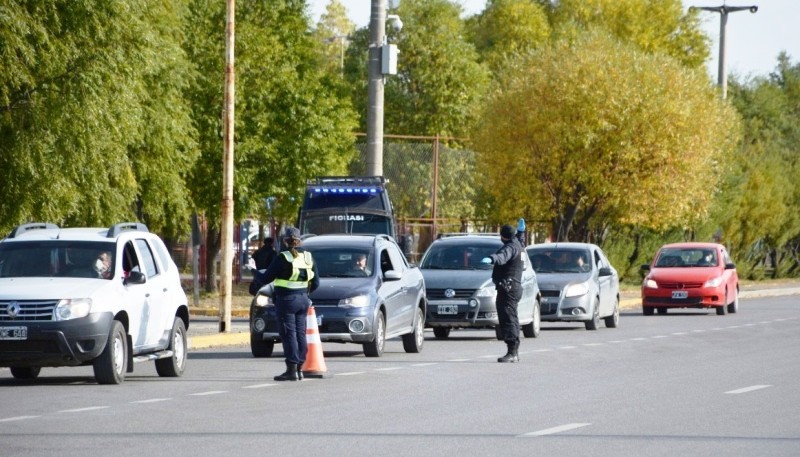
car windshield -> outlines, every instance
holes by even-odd
[[[0,278],[25,277],[76,277],[108,279],[113,276],[115,248],[115,243],[66,241],[24,241],[0,243]]]
[[[419,268],[426,269],[469,270],[491,270],[493,265],[481,263],[481,259],[485,258],[498,251],[499,246],[485,245],[480,246],[468,245],[454,245],[434,244],[429,248],[429,252],[424,257]]]
[[[587,272],[591,270],[591,266],[589,262],[590,254],[587,249],[563,248],[535,248],[527,250],[534,271],[538,273],[576,273]]]
[[[333,278],[366,277],[372,276],[374,269],[374,250],[368,249],[349,247],[316,247],[308,246],[307,250],[311,252],[321,278]]]
[[[716,250],[712,249],[696,248],[664,248],[659,253],[654,266],[658,268],[673,268],[696,267],[712,267],[718,265],[718,259]]]

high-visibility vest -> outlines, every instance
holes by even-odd
[[[307,288],[310,282],[314,278],[313,265],[313,260],[310,252],[303,252],[295,258],[290,251],[283,251],[281,253],[287,261],[292,264],[292,275],[287,279],[275,279],[274,284],[277,287],[281,287],[291,289],[303,289]]]

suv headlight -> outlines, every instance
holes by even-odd
[[[565,292],[565,297],[572,297],[584,295],[588,293],[589,289],[588,284],[584,282],[585,283],[572,284],[566,287]]]
[[[263,294],[259,294],[258,296],[257,294],[255,301],[255,305],[259,307],[265,307],[274,306],[274,302],[272,301],[271,297],[268,296]]]
[[[54,311],[54,319],[57,321],[62,321],[86,317],[91,310],[92,300],[89,298],[80,298],[78,299],[62,299],[57,304]]]
[[[360,308],[369,306],[369,295],[359,295],[357,296],[341,299],[340,299],[338,303],[338,307],[345,308]]]

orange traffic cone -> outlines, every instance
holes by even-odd
[[[309,308],[307,316],[307,324],[306,337],[308,350],[306,360],[302,367],[303,377],[314,378],[327,378],[327,368],[324,359],[315,310],[313,306]]]

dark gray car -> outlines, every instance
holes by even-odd
[[[420,264],[420,268],[425,279],[426,289],[429,306],[426,318],[426,327],[432,327],[436,337],[441,339],[449,336],[451,329],[458,328],[497,328],[498,320],[496,305],[496,290],[491,278],[492,266],[480,263],[481,259],[496,252],[503,244],[498,235],[467,235],[459,234],[440,238],[433,242],[426,251]],[[519,304],[518,313],[524,337],[538,337],[540,329],[539,302],[540,296],[535,273],[531,267],[527,254],[523,251],[524,270],[522,280],[523,294]]]
[[[593,244],[583,243],[546,243],[529,246],[526,250],[537,276],[542,297],[541,306],[541,321],[584,322],[587,330],[597,330],[600,319],[604,319],[606,327],[614,328],[618,326],[619,316],[619,280],[617,272],[610,263],[602,249]]]

